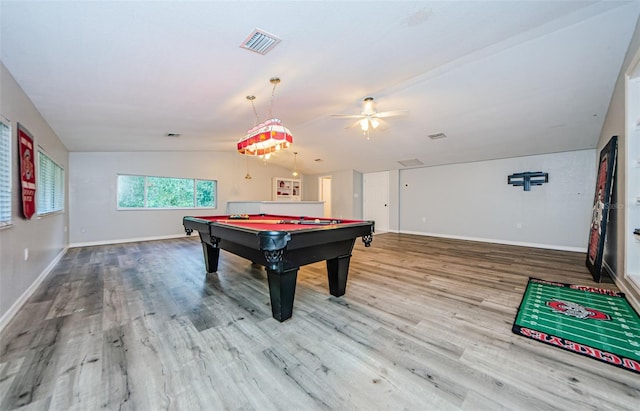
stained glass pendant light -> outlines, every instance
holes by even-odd
[[[258,124],[252,128],[248,130],[246,135],[237,143],[237,149],[240,154],[251,156],[259,156],[267,160],[272,153],[288,148],[293,142],[293,137],[290,131],[283,125],[281,120],[273,117],[270,107],[270,118],[264,122],[260,122],[253,102],[254,96],[245,97],[251,102],[256,118]],[[280,78],[274,77],[269,80],[273,85],[271,100],[271,107],[273,104],[273,100],[276,86],[280,83]]]

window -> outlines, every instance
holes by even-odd
[[[118,175],[118,196],[117,200],[119,209],[132,209],[151,208],[155,209],[178,208],[216,208],[216,194],[217,182],[213,180],[205,180],[150,176]]]
[[[64,205],[64,172],[63,168],[53,161],[41,149],[38,154],[37,189],[36,188],[37,208],[37,214],[40,215],[63,211]]]
[[[11,225],[11,203],[12,199],[11,192],[11,171],[12,167],[11,160],[11,135],[10,122],[0,115],[0,227]]]

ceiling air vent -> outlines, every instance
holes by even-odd
[[[443,133],[434,133],[436,134],[432,134],[428,135],[429,138],[433,140],[446,138],[447,136]]]
[[[256,28],[242,43],[239,47],[264,55],[276,46],[282,40],[277,37],[260,29]]]
[[[413,167],[422,165],[425,164],[418,159],[409,159],[411,160],[406,160],[398,161],[398,163],[405,167]]]

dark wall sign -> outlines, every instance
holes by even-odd
[[[610,207],[614,173],[616,165],[617,145],[617,136],[613,136],[607,144],[602,150],[600,154],[594,199],[588,246],[587,252],[586,265],[590,271],[595,281],[600,282],[602,274],[603,251],[605,242],[607,225]]]
[[[19,158],[22,193],[22,206],[23,214],[26,219],[30,219],[36,210],[35,196],[36,190],[35,161],[34,142],[32,136],[19,123],[17,129],[19,153]]]

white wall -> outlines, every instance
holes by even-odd
[[[363,217],[363,200],[362,198],[364,189],[363,184],[363,174],[359,172],[354,170],[353,173],[353,178],[352,195],[353,201],[352,214],[351,218],[360,219]]]
[[[362,174],[354,170],[342,170],[323,175],[331,175],[331,203],[332,217],[349,219],[350,218],[357,219],[362,218]]]
[[[399,185],[400,181],[400,174],[401,170],[390,170],[389,173],[389,232],[399,232],[400,222],[400,189]]]
[[[252,180],[245,180],[246,164],[245,158],[234,152],[72,152],[70,156],[70,220],[69,225],[71,246],[172,237],[184,235],[182,217],[188,215],[208,215],[225,214],[227,201],[255,201],[272,200],[272,177],[288,177],[291,171],[271,164],[265,165],[256,159],[251,159],[249,167]],[[117,184],[117,174],[130,174],[218,180],[217,209],[138,210],[132,211],[118,211],[116,206]]]
[[[323,176],[331,176],[331,217],[347,219],[362,219],[362,197],[363,189],[362,185],[363,177],[362,173],[355,170],[342,170],[333,172],[314,175],[307,175],[304,179],[303,200],[312,201],[317,201],[319,198],[319,178]]]
[[[400,228],[400,232],[479,240],[484,241],[579,251],[586,251],[595,183],[595,149],[570,152],[441,166],[400,170]],[[540,186],[533,186],[530,192],[507,184],[507,175],[526,171],[540,171],[549,173],[549,182]]]
[[[67,150],[36,109],[4,65],[0,62],[0,113],[11,122],[12,131],[12,226],[0,230],[0,330],[4,327],[25,300],[29,293],[46,275],[65,250],[68,240],[66,229],[68,222],[68,209],[63,213],[41,217],[33,216],[29,221],[21,217],[17,138],[17,123],[22,124],[34,138],[34,143],[45,150],[50,157],[64,168],[68,180],[69,167]],[[29,249],[29,258],[25,260],[24,255],[25,249]]]
[[[337,171],[330,174],[332,179],[331,184],[331,196],[332,202],[331,207],[332,213],[332,217],[339,218],[354,218],[353,213],[353,170],[344,170],[340,171]]]
[[[625,82],[626,72],[631,68],[632,60],[640,49],[640,19],[639,19],[618,77],[597,146],[598,153],[614,134],[618,136],[617,177],[617,197],[611,201],[618,206],[610,210],[617,214],[615,226],[609,225],[607,234],[609,247],[613,249],[614,256],[614,273],[616,277],[616,284],[634,301],[636,307],[640,307],[640,290],[626,277],[623,269],[624,265],[626,241],[625,215],[627,211],[625,205],[629,204],[625,193],[626,179],[625,171],[627,167],[624,153],[626,148],[627,137],[625,127],[626,123],[625,102]],[[593,162],[592,167],[597,169],[597,162]]]
[[[302,201],[319,201],[319,179],[320,175],[306,175],[302,177],[303,190],[302,188]]]

